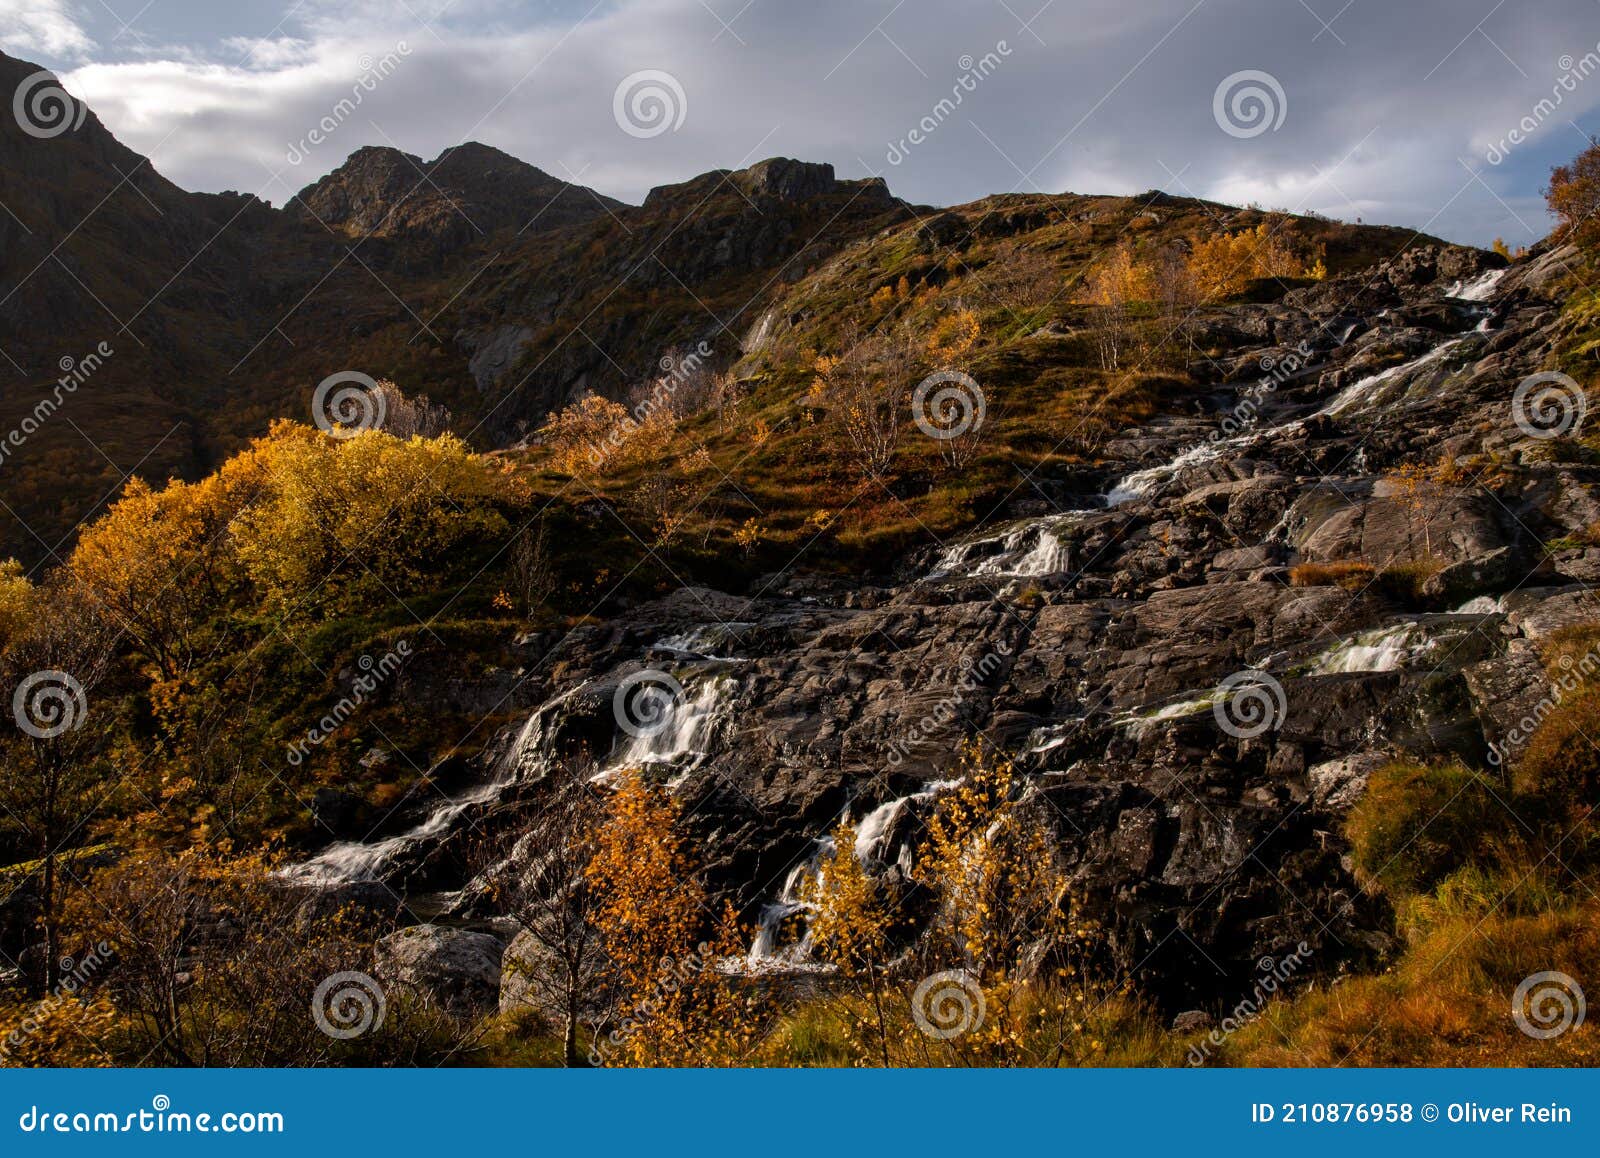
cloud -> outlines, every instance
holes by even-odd
[[[554,0],[540,7],[481,0],[395,6],[360,1],[308,5],[269,37],[82,64],[64,79],[116,132],[186,187],[248,189],[280,202],[363,146],[393,144],[427,157],[465,139],[482,139],[559,176],[635,201],[656,185],[778,154],[833,161],[847,177],[881,172],[902,197],[944,205],[1006,191],[1136,192],[1147,188],[1398,223],[1482,244],[1496,234],[1528,242],[1548,228],[1537,191],[1549,166],[1582,146],[1575,127],[1600,108],[1600,73],[1582,80],[1526,144],[1495,166],[1486,151],[1550,92],[1562,56],[1582,58],[1600,37],[1592,0],[1550,0],[1529,11],[1466,12],[1458,0],[1386,5],[1285,5],[1274,0],[1061,0],[1003,5],[994,0],[756,0],[741,10],[742,0]],[[681,129],[641,139],[613,121],[613,94],[622,78],[645,69],[669,71],[681,84],[688,107]],[[1270,73],[1285,95],[1283,125],[1255,136],[1230,136],[1213,117],[1213,94],[1225,77],[1247,70]],[[368,64],[407,45],[402,64],[352,103]],[[339,107],[336,129],[298,148]]]
[[[0,0],[0,47],[12,54],[74,59],[85,57],[97,46],[75,17],[65,0]]]

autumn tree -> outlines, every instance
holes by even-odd
[[[521,931],[508,952],[508,966],[524,981],[536,1009],[558,1013],[562,1032],[564,1065],[580,1066],[579,1032],[584,1015],[602,1006],[613,965],[602,943],[600,920],[603,900],[615,899],[596,884],[589,871],[600,851],[600,831],[608,815],[607,804],[589,780],[590,768],[578,763],[552,771],[550,792],[538,817],[507,855],[487,870],[490,892],[500,908],[517,921]],[[605,914],[615,918],[618,910],[608,907]]]
[[[737,1061],[749,1052],[759,1020],[756,993],[739,993],[718,970],[718,963],[743,951],[738,924],[730,911],[715,914],[679,826],[677,804],[666,790],[629,771],[610,795],[586,877],[596,899],[594,917],[603,950],[611,964],[613,984],[610,1012],[598,1035],[591,1061],[614,1064],[701,1065],[724,1060]]]
[[[861,473],[879,478],[889,471],[897,451],[911,393],[923,363],[922,344],[908,325],[902,324],[886,333],[865,335],[848,327],[842,339],[839,353],[819,356],[814,363],[814,379],[805,405],[824,414],[824,431],[851,456]]]
[[[77,895],[71,916],[77,928],[102,930],[117,959],[103,988],[122,1017],[134,1059],[181,1066],[305,1066],[323,1064],[440,1064],[462,1043],[461,1032],[437,1011],[409,1002],[402,992],[385,993],[370,979],[376,924],[371,915],[350,906],[313,899],[272,879],[270,865],[258,855],[241,854],[224,843],[170,852],[146,845],[131,847],[119,861],[96,873],[87,890]],[[366,974],[368,1007],[363,1024],[345,1027],[330,1020],[338,1011],[316,1004],[322,983],[341,974]],[[319,1017],[336,1028],[358,1031],[344,1039],[319,1030]]]
[[[1279,234],[1273,224],[1264,222],[1254,228],[1194,239],[1186,266],[1198,302],[1207,303],[1226,300],[1244,292],[1251,281],[1268,278],[1287,279],[1317,276],[1319,263],[1309,266]]]
[[[510,554],[510,570],[512,582],[525,614],[531,617],[543,607],[555,592],[559,578],[547,530],[545,518],[539,517],[519,531],[512,542]]]
[[[33,980],[41,987],[48,986],[62,947],[60,912],[71,877],[65,870],[73,850],[87,841],[90,821],[116,783],[104,759],[115,708],[95,695],[112,662],[112,641],[78,590],[58,582],[42,590],[32,602],[27,621],[0,654],[0,685],[13,709],[0,738],[0,805],[19,850],[31,853],[38,873],[41,950]]]
[[[402,440],[376,430],[337,440],[305,427],[282,423],[251,447],[267,477],[262,495],[231,520],[232,546],[255,589],[272,605],[295,612],[340,610],[366,599],[383,599],[413,590],[433,578],[454,549],[479,539],[504,535],[506,523],[497,506],[514,498],[506,475],[453,436]]]
[[[414,437],[435,438],[448,432],[452,413],[442,405],[434,403],[425,395],[409,397],[391,380],[382,380],[377,383],[376,392],[383,410],[382,431],[404,441]]]
[[[1085,278],[1085,290],[1088,301],[1098,308],[1099,317],[1095,331],[1102,369],[1115,370],[1120,366],[1132,340],[1132,310],[1136,304],[1150,299],[1149,273],[1136,261],[1131,244],[1123,240]]]
[[[847,821],[834,830],[831,849],[804,878],[799,895],[810,916],[809,929],[817,958],[836,967],[845,979],[864,982],[873,1015],[877,1052],[884,1067],[890,1066],[889,1019],[885,1006],[886,964],[891,916],[883,904],[877,885],[857,855],[857,828]]]
[[[86,528],[67,565],[93,609],[113,631],[123,632],[168,681],[183,678],[224,642],[213,629],[216,616],[237,584],[238,568],[231,555],[227,532],[231,520],[260,493],[254,479],[246,480],[234,469],[192,484],[175,480],[159,491],[137,478],[131,480],[105,515]]]
[[[1600,238],[1600,154],[1600,138],[1591,138],[1589,145],[1568,164],[1552,169],[1549,185],[1545,191],[1549,209],[1558,219],[1560,233],[1575,244],[1592,245]]]

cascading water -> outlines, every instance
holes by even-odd
[[[1312,417],[1329,417],[1340,416],[1353,411],[1363,411],[1384,400],[1387,387],[1444,358],[1453,350],[1462,344],[1462,339],[1458,338],[1441,343],[1415,359],[1363,378],[1342,391],[1315,413]]]
[[[1491,297],[1498,284],[1509,271],[1508,267],[1490,271],[1470,280],[1456,282],[1446,290],[1444,296],[1462,301],[1473,302],[1483,302]]]
[[[295,883],[322,886],[379,880],[402,852],[422,842],[450,834],[459,820],[474,807],[494,801],[512,784],[539,778],[552,758],[549,737],[552,719],[561,705],[584,688],[584,684],[549,700],[531,715],[506,755],[499,761],[490,780],[441,803],[425,820],[403,833],[376,842],[337,842],[306,862],[283,869],[279,876]]]
[[[820,865],[834,853],[836,845],[831,834],[817,839],[806,856],[787,874],[778,898],[763,908],[755,937],[742,968],[753,973],[765,970],[814,971],[823,968],[809,960],[813,940],[809,925],[799,941],[786,945],[781,943],[785,923],[809,910],[802,896],[806,879],[816,874]],[[910,867],[910,845],[901,843],[892,862],[885,855],[885,846],[906,810],[960,784],[960,779],[934,781],[918,792],[883,803],[864,816],[856,826],[855,856],[869,871],[895,863],[908,872]]]
[[[1434,637],[1418,623],[1407,622],[1359,633],[1334,645],[1315,659],[1305,675],[1324,675],[1371,672],[1376,673],[1395,671],[1412,665],[1432,651],[1436,645]]]
[[[658,649],[678,651],[708,659],[732,661],[741,658],[730,653],[735,650],[743,633],[757,625],[751,622],[729,622],[701,625],[684,632],[665,637],[655,645]]]
[[[1231,449],[1241,449],[1255,442],[1262,435],[1250,434],[1198,445],[1182,452],[1168,463],[1134,472],[1126,476],[1112,487],[1106,496],[1107,507],[1115,507],[1153,495],[1186,470],[1216,461]]]
[[[1091,512],[1073,511],[1026,521],[1001,535],[954,544],[943,551],[928,575],[930,579],[942,578],[959,571],[975,576],[1028,578],[1058,574],[1071,569],[1071,548],[1062,540],[1061,531]]]
[[[716,729],[729,712],[735,681],[727,676],[710,676],[686,689],[684,701],[671,709],[660,727],[647,729],[619,738],[604,768],[592,778],[598,783],[631,769],[671,768],[675,774],[668,786],[673,788],[708,755]]]

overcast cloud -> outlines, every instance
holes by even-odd
[[[941,205],[1009,191],[1133,192],[1156,186],[1174,192],[1416,227],[1468,242],[1531,241],[1549,228],[1539,193],[1551,165],[1571,157],[1600,119],[1600,4],[1592,0],[753,0],[622,0],[513,3],[508,0],[289,0],[221,6],[207,0],[0,0],[0,48],[53,67],[117,135],[185,188],[251,190],[278,204],[365,144],[394,145],[425,156],[471,138],[497,146],[556,175],[635,202],[653,186],[779,154],[834,162],[843,177],[881,173],[901,197]],[[619,82],[644,69],[667,73],[682,90],[682,124],[650,137],[623,131],[612,110]],[[1247,71],[1267,74],[1268,127],[1241,121],[1219,126],[1213,100],[1223,79]],[[359,107],[334,108],[359,88]]]

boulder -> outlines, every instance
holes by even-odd
[[[498,1007],[503,947],[501,940],[487,934],[433,925],[422,925],[400,930],[377,942],[375,968],[379,982],[415,992],[426,1000],[456,1015],[471,1017],[494,1011]]]

